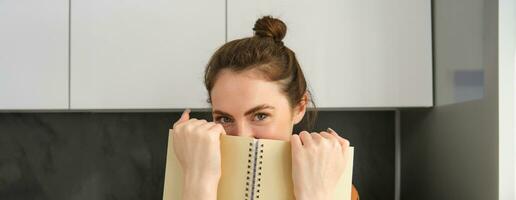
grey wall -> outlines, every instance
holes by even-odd
[[[162,196],[168,128],[178,119],[181,113],[0,113],[0,199],[5,200],[25,199],[38,200],[110,200],[114,199],[161,200]],[[353,180],[359,191],[362,199],[380,200],[381,199],[394,199],[394,111],[325,111],[321,113],[315,130],[322,130],[331,127],[350,140],[355,149],[354,175]],[[210,119],[208,113],[193,112],[192,117]]]
[[[451,200],[464,199],[473,200],[498,199],[498,51],[498,0],[433,0],[434,59],[435,105],[434,109],[416,110],[403,110],[401,116],[401,172],[401,199],[432,199]],[[474,75],[461,78],[457,74],[472,71]],[[482,75],[479,81],[478,72]]]

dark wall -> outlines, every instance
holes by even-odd
[[[52,200],[90,200],[133,199],[158,200],[162,198],[168,130],[181,113],[84,113],[0,113],[0,199],[5,200],[17,199]],[[361,199],[394,199],[394,132],[395,119],[393,111],[322,111],[319,115],[315,130],[321,131],[330,127],[349,140],[355,148],[354,174],[353,181],[360,193]],[[194,112],[191,117],[210,119],[209,113]]]

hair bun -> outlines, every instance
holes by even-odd
[[[282,39],[284,38],[286,34],[287,28],[284,22],[276,18],[274,18],[270,16],[264,16],[256,21],[253,30],[255,31],[254,35],[256,36],[265,37],[270,37],[276,42],[282,43]]]

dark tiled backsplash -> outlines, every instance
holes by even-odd
[[[113,199],[162,200],[168,130],[181,113],[172,111],[171,113],[0,113],[0,199],[63,200],[109,200]],[[394,164],[395,146],[394,142],[395,122],[394,111],[320,111],[315,130],[320,131],[330,127],[349,140],[355,148],[354,171],[353,182],[358,189],[362,199],[394,199]],[[210,114],[194,112],[191,117],[210,119]],[[299,132],[300,128],[296,126],[295,131]]]

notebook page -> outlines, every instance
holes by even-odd
[[[353,162],[354,154],[354,147],[350,147],[347,152],[346,155],[346,163],[347,161],[346,167],[342,176],[339,181],[335,195],[333,199],[336,200],[346,199],[345,200],[351,199],[352,183]]]
[[[262,173],[256,177],[261,179],[257,182],[261,185],[256,188],[260,190],[260,192],[256,192],[255,198],[259,194],[259,199],[263,199],[267,200],[271,199],[294,200],[292,180],[291,163],[291,151],[290,142],[275,140],[259,139],[259,149],[264,151],[257,154],[264,156],[261,159],[259,156],[257,166],[263,168],[257,171]],[[260,165],[259,161],[263,162]]]
[[[252,172],[247,173],[253,169],[247,169],[250,164],[252,168],[252,163],[249,163],[249,156],[254,148],[254,138],[225,135],[221,135],[222,175],[218,187],[218,199],[223,200],[241,200],[246,199],[246,187],[251,188],[250,183],[247,186],[246,183]]]

